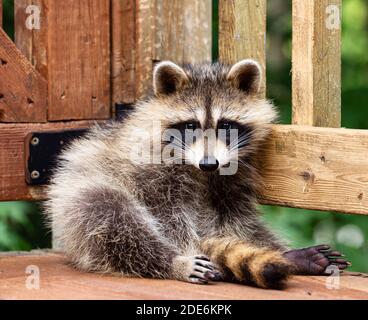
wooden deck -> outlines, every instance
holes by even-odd
[[[0,254],[0,299],[154,299],[245,299],[368,299],[368,275],[353,273],[343,273],[340,279],[340,289],[331,290],[326,287],[326,277],[304,276],[295,276],[290,280],[288,288],[282,291],[266,290],[245,286],[226,283],[219,283],[208,285],[195,285],[182,282],[166,280],[136,279],[96,274],[90,274],[77,271],[69,267],[63,254],[51,252],[35,252],[26,254]],[[29,266],[37,266],[40,271],[40,289],[34,290],[27,289],[26,283],[28,275],[25,270]]]

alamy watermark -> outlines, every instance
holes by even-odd
[[[25,272],[28,276],[26,278],[25,285],[28,290],[39,290],[40,288],[40,270],[38,266],[33,265],[29,265],[28,267],[27,265]]]
[[[338,5],[328,5],[326,8],[326,15],[327,15],[325,23],[328,30],[339,30],[341,27],[341,20],[340,9]]]
[[[181,130],[172,128],[162,129],[161,121],[153,121],[151,129],[137,128],[131,132],[129,143],[131,147],[129,158],[131,162],[137,165],[156,164],[189,164],[200,168],[203,159],[206,159],[208,165],[216,165],[220,175],[235,175],[238,169],[238,149],[244,145],[249,136],[243,135],[238,136],[238,129],[232,129],[228,130],[220,129],[206,129],[208,130],[197,129],[193,130],[189,129]]]
[[[340,274],[341,272],[338,267],[339,266],[331,265],[326,268],[325,272],[328,276],[325,283],[327,289],[333,290],[337,290],[340,289]]]
[[[39,6],[35,5],[30,5],[26,7],[26,13],[28,16],[25,22],[26,28],[29,30],[35,30],[33,29],[39,30],[41,26],[40,24],[40,20],[41,10]]]

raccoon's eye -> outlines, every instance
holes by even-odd
[[[228,131],[232,129],[237,129],[237,125],[235,123],[229,122],[220,122],[218,125],[218,129],[220,129]]]
[[[194,122],[189,122],[185,124],[185,129],[190,130],[196,130],[198,128],[198,124]]]

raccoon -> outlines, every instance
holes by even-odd
[[[126,276],[179,280],[199,284],[217,281],[235,282],[265,288],[283,289],[290,274],[323,274],[328,266],[333,265],[342,270],[349,265],[340,252],[334,251],[327,245],[291,250],[262,223],[256,208],[261,179],[257,171],[256,155],[270,132],[270,125],[277,117],[277,112],[272,103],[260,97],[261,69],[257,62],[247,59],[230,66],[220,64],[188,65],[181,66],[169,61],[160,62],[154,68],[152,97],[137,103],[133,112],[122,122],[116,122],[103,126],[96,125],[87,135],[71,143],[59,158],[58,164],[48,189],[48,199],[45,204],[45,211],[57,241],[75,267],[88,272],[117,273]],[[217,132],[214,139],[199,135],[189,143],[184,138],[187,132],[210,130]],[[131,160],[139,144],[147,149],[140,161]],[[232,166],[236,169],[232,174],[221,174],[221,170],[227,169]],[[164,140],[162,130],[177,132]],[[170,156],[164,162],[162,155],[170,145]],[[237,133],[237,139],[228,139],[234,129]],[[219,131],[225,132],[224,139],[219,138]],[[162,161],[152,161],[153,157]]]

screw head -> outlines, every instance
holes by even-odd
[[[38,145],[40,141],[38,137],[33,137],[31,141],[31,143],[33,146],[37,146]]]
[[[38,179],[40,177],[40,173],[39,172],[35,170],[36,171],[32,171],[31,176],[32,179]]]

